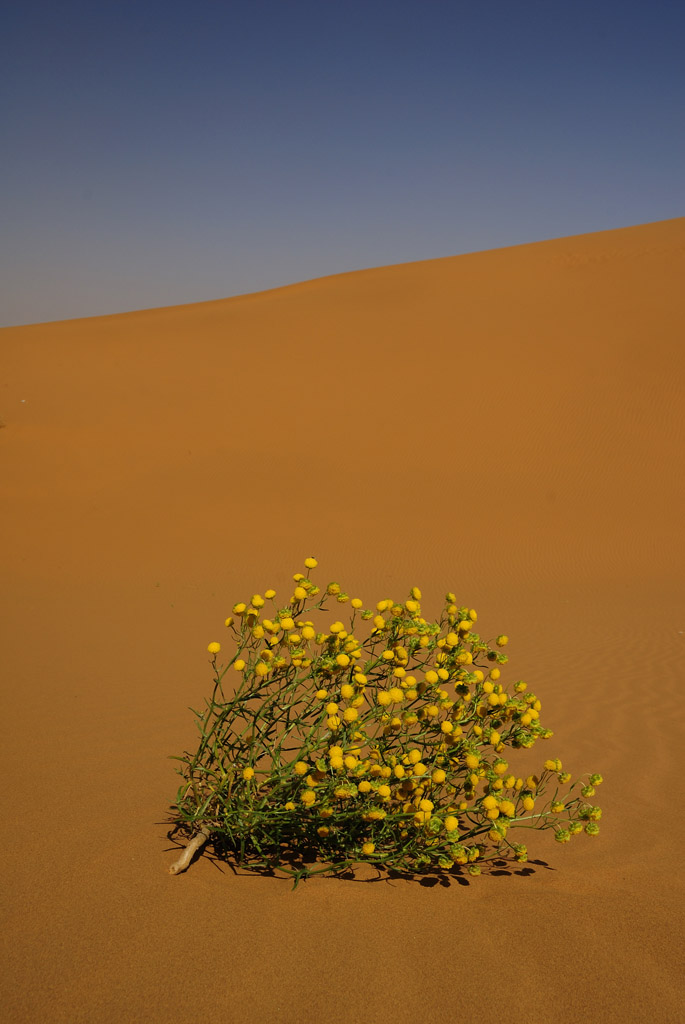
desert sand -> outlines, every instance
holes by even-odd
[[[292,1024],[427,1024],[436,1020],[514,1023],[682,1021],[682,660],[685,641],[682,528],[685,433],[680,395],[685,367],[685,218],[481,253],[351,273],[216,302],[6,329],[0,335],[3,718],[3,1019],[12,1022]],[[529,837],[530,867],[444,883],[427,881],[313,878],[293,892],[289,881],[237,872],[205,854],[182,876],[167,874],[176,853],[165,822],[178,782],[170,757],[197,743],[192,714],[210,688],[209,641],[228,641],[223,622],[234,602],[271,586],[283,594],[309,554],[318,557],[317,581],[337,580],[368,602],[422,588],[426,613],[436,614],[446,589],[477,610],[484,634],[509,633],[508,679],[525,679],[542,700],[542,720],[556,735],[528,753],[532,771],[541,757],[560,756],[569,770],[603,773],[601,834],[559,847],[547,833]]]

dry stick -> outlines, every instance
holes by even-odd
[[[209,837],[210,833],[206,827],[202,827],[201,831],[189,842],[178,859],[169,867],[169,873],[174,875],[185,871],[189,865],[196,851],[202,847]]]

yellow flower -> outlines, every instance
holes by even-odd
[[[350,659],[348,655],[341,653],[336,656],[336,660],[337,664],[341,667],[347,667],[350,663]]]
[[[375,850],[375,844],[372,842],[365,842],[362,847],[362,853],[367,856],[369,856],[373,854]]]
[[[216,654],[220,652],[221,647],[220,643],[216,642],[211,642],[207,648],[208,652],[212,654]]]
[[[305,567],[309,569],[313,569],[317,567],[318,563],[317,559],[313,557],[307,557],[304,563]]]
[[[252,606],[256,609],[263,607],[265,603],[264,599],[260,594],[256,594],[252,596],[251,601]]]
[[[358,609],[362,608],[363,604],[362,600],[358,598],[352,598],[350,602],[353,608]]]
[[[384,784],[378,787],[377,792],[381,797],[389,797],[391,794],[391,789],[388,785]]]
[[[458,830],[458,820],[456,817],[449,815],[444,820],[444,826],[447,832],[452,832]]]
[[[238,659],[234,662],[233,667],[236,671],[240,672],[244,671],[246,665],[245,661],[241,659]]]
[[[331,755],[330,758],[330,764],[331,768],[335,770],[339,770],[343,768],[344,761],[342,755]]]
[[[328,729],[332,731],[336,731],[339,727],[341,723],[340,718],[336,715],[332,715],[327,720],[327,725]]]
[[[354,721],[357,719],[359,714],[356,708],[351,707],[346,709],[343,713],[343,718],[345,722],[349,723]]]
[[[377,703],[382,706],[388,706],[392,701],[390,694],[386,691],[380,691],[377,695]]]
[[[360,793],[368,793],[372,788],[371,783],[367,780],[363,780],[358,784],[358,789]]]
[[[419,762],[421,758],[421,752],[417,749],[413,749],[409,751],[408,756],[409,763],[415,765]]]
[[[478,767],[480,763],[480,760],[478,756],[474,754],[470,754],[466,756],[465,762],[468,767],[473,769]]]
[[[316,632],[313,627],[309,625],[305,625],[301,631],[303,638],[307,640],[311,640],[315,638]]]
[[[392,687],[388,692],[391,702],[397,703],[401,702],[404,698],[404,692],[398,687]]]
[[[449,734],[453,732],[454,727],[452,722],[446,720],[441,723],[441,731],[445,734]]]
[[[271,600],[276,596],[276,592],[272,589],[269,589],[265,591],[265,598]]]
[[[234,605],[232,610],[234,614],[241,616],[245,613],[246,609],[246,604],[241,602]]]
[[[306,806],[311,806],[315,803],[316,799],[316,795],[311,789],[307,789],[301,793],[300,798],[301,802]]]
[[[281,628],[285,631],[292,630],[295,624],[293,619],[287,615],[280,620],[280,624]]]
[[[335,714],[339,710],[338,703],[332,702],[327,705],[326,710],[329,715]]]
[[[253,768],[247,767],[243,769],[242,776],[245,781],[249,781],[253,778],[255,773]]]
[[[442,769],[435,769],[432,773],[431,777],[432,781],[436,784],[440,784],[444,782],[446,778],[446,772]]]
[[[426,774],[428,770],[427,766],[423,763],[419,761],[414,766],[414,774],[421,776],[422,775]]]
[[[502,800],[499,806],[501,813],[508,817],[514,817],[516,812],[514,803],[508,800]]]
[[[396,764],[393,769],[393,774],[398,778],[403,778],[406,774],[406,769],[400,764]]]
[[[330,828],[326,826],[320,826],[317,830],[317,834],[323,838],[327,837],[330,833]]]
[[[257,675],[261,676],[265,676],[269,671],[269,666],[263,662],[258,662],[255,667],[255,671]]]
[[[289,801],[284,805],[286,810],[291,811],[295,809],[295,805],[293,802]]]
[[[496,642],[498,646],[504,646],[510,641],[507,635],[501,634],[496,638]]]
[[[305,775],[309,770],[309,766],[306,762],[302,761],[297,761],[294,766],[295,773],[301,776]]]
[[[328,690],[324,689],[317,690],[315,695],[318,699],[322,700],[327,699],[328,695]]]
[[[307,595],[307,591],[302,587],[296,587],[293,593],[293,597],[294,601],[301,601],[306,599]]]
[[[411,595],[414,600],[420,601],[422,597],[422,593],[418,587],[412,587],[411,591]]]
[[[433,671],[432,669],[425,673],[425,681],[432,685],[437,683],[439,679],[437,672]]]

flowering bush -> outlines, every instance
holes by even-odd
[[[322,871],[339,872],[360,861],[408,872],[461,867],[475,876],[491,858],[527,859],[527,847],[511,838],[522,829],[552,829],[561,844],[580,832],[596,836],[601,810],[589,801],[602,779],[598,774],[573,782],[558,759],[548,758],[537,771],[523,778],[510,768],[506,749],[520,750],[552,735],[540,722],[540,702],[521,680],[507,690],[502,681],[507,635],[486,640],[476,631],[477,611],[458,605],[450,592],[438,622],[428,622],[421,614],[421,592],[414,586],[403,603],[384,598],[371,610],[332,582],[322,591],[309,577],[318,562],[308,557],[305,574],[295,573],[293,595],[279,608],[272,589],[235,605],[226,625],[234,642],[230,660],[220,665],[221,644],[209,643],[215,689],[203,712],[195,712],[201,737],[197,752],[180,756],[182,781],[172,820],[192,841],[171,872],[182,871],[205,840],[211,839],[216,850],[254,869],[282,869],[298,879]],[[315,620],[328,610],[325,629]]]

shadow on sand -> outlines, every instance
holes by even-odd
[[[316,875],[325,875],[327,870],[324,863],[317,857],[315,848],[301,850],[296,856],[290,851],[283,851],[279,866],[247,865],[239,863],[234,851],[220,841],[210,841],[192,857],[189,867],[202,857],[222,873],[227,870],[237,877],[244,877],[258,875],[275,878],[282,882],[294,882],[295,886],[303,884]],[[449,869],[432,869],[420,873],[386,868],[369,862],[361,862],[355,866],[332,870],[329,876],[343,881],[364,884],[377,883],[412,882],[429,889],[437,885],[447,888],[454,884],[467,887],[473,880],[466,867],[457,865]],[[555,871],[547,861],[538,859],[521,863],[503,858],[496,858],[480,863],[481,875],[495,877],[508,876],[531,877],[538,870]],[[166,837],[173,845],[169,850],[180,851],[186,842],[176,837],[179,829],[175,827],[166,832]],[[367,874],[373,870],[373,877]]]

